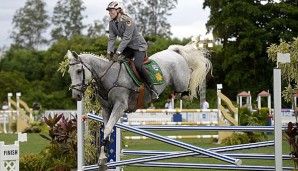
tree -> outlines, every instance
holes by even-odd
[[[83,21],[84,17],[81,13],[87,8],[83,6],[83,1],[81,0],[59,0],[54,8],[54,14],[52,18],[52,22],[54,26],[54,30],[53,28],[51,32],[52,38],[54,40],[58,40],[63,37],[68,39],[74,35],[81,35],[82,31],[85,27],[83,24],[82,19]]]
[[[95,20],[93,25],[89,25],[87,35],[89,37],[97,37],[105,35],[106,33],[105,26],[108,24],[104,24],[106,23],[99,20]],[[104,19],[105,21],[105,18]]]
[[[138,0],[124,0],[125,4],[128,4],[128,10],[130,14],[132,14],[138,25],[140,32],[145,36],[163,36],[168,37],[172,35],[171,31],[170,30],[171,26],[168,22],[166,17],[171,15],[170,11],[175,8],[176,8],[177,0],[144,0],[146,1]]]
[[[10,36],[13,40],[15,48],[16,47],[21,47],[33,50],[33,49],[37,49],[42,45],[44,45],[48,43],[47,39],[41,35],[48,29],[49,25],[48,18],[49,18],[45,9],[46,4],[45,4],[44,0],[27,0],[24,7],[17,10],[14,16],[13,17],[13,28],[14,28]]]
[[[272,70],[274,63],[268,61],[266,50],[270,43],[276,43],[281,38],[285,40],[289,40],[298,34],[298,22],[296,18],[298,17],[298,11],[294,0],[282,1],[280,3],[276,3],[272,0],[268,0],[266,4],[261,4],[260,0],[251,1],[247,0],[243,1],[231,0],[224,0],[220,1],[214,0],[204,0],[204,8],[209,7],[211,13],[210,18],[206,24],[207,29],[210,33],[212,31],[214,37],[222,43],[223,49],[220,54],[223,58],[222,69],[225,74],[224,81],[230,91],[228,94],[231,97],[235,97],[237,91],[250,90],[254,95],[262,90],[272,89]]]
[[[292,61],[288,64],[284,64],[280,63],[278,68],[281,68],[282,72],[282,77],[285,82],[286,82],[287,86],[283,91],[282,94],[284,98],[287,102],[292,102],[293,98],[293,94],[297,92],[298,90],[298,52],[298,37],[297,37],[293,39],[293,42],[288,43],[282,40],[281,41],[279,45],[275,44],[271,44],[267,51],[269,59],[275,62],[277,61],[277,53],[289,53],[290,55],[290,61]]]

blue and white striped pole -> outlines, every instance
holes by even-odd
[[[177,146],[191,151],[206,155],[210,157],[214,158],[230,163],[237,165],[241,165],[242,161],[238,159],[233,158],[214,152],[204,149],[185,143],[179,141],[164,137],[160,135],[156,134],[143,130],[134,127],[130,127],[120,123],[117,123],[115,126],[122,129],[135,133],[152,138],[153,139]],[[88,118],[93,119],[98,121],[103,122],[103,119],[100,117],[96,115],[90,114],[88,114]]]

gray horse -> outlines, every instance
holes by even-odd
[[[97,89],[97,96],[102,106],[103,112],[102,112],[104,123],[104,138],[99,159],[99,166],[102,167],[106,166],[107,159],[106,154],[109,141],[109,137],[115,124],[124,113],[128,111],[133,111],[136,109],[139,92],[139,87],[135,84],[133,80],[122,63],[110,61],[105,58],[90,54],[82,54],[78,55],[74,52],[68,51],[67,54],[70,64],[69,65],[69,72],[71,79],[72,97],[79,101],[82,99],[85,91],[90,82],[94,82]],[[196,41],[183,46],[179,45],[172,45],[166,50],[156,53],[149,58],[156,61],[163,73],[165,83],[160,85],[154,85],[160,95],[168,85],[173,87],[175,93],[177,94],[185,92],[189,92],[189,99],[192,100],[192,98],[196,96],[198,89],[202,85],[207,74],[211,69],[211,64],[207,56],[208,54],[206,50],[196,48]],[[151,101],[150,93],[146,87],[143,99],[145,104]]]

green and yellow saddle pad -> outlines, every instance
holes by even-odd
[[[147,64],[145,64],[145,68],[150,71],[150,77],[153,84],[156,85],[164,84],[164,77],[160,68],[158,64],[153,60]],[[131,70],[127,61],[126,61],[124,62],[123,62],[125,67],[127,70],[129,74],[132,78],[138,87],[139,86],[141,85],[141,81],[137,78],[133,71]]]

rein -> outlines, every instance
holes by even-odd
[[[84,93],[87,87],[92,84],[92,81],[89,83],[85,84],[86,79],[84,67],[85,67],[90,71],[92,76],[92,80],[96,80],[95,81],[98,86],[99,86],[97,91],[100,96],[104,99],[107,100],[108,93],[115,87],[123,87],[132,91],[137,92],[139,91],[137,90],[135,90],[128,87],[118,85],[118,81],[120,74],[121,68],[122,68],[120,63],[120,66],[116,80],[113,84],[113,86],[109,88],[106,94],[104,94],[99,90],[103,90],[105,89],[102,84],[102,79],[108,72],[111,68],[115,62],[114,62],[105,70],[103,75],[100,78],[98,75],[94,70],[93,68],[89,68],[81,59],[79,56],[79,61],[69,64],[70,66],[73,65],[82,64],[82,66],[83,78],[82,83],[74,84],[70,85],[70,89],[73,89],[78,91],[82,93]],[[76,88],[81,85],[81,89]]]

